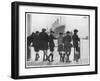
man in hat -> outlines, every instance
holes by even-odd
[[[42,32],[40,32],[39,36],[40,40],[40,44],[39,47],[40,45],[40,50],[43,50],[44,54],[43,57],[43,61],[47,61],[47,55],[48,45],[49,39],[48,41],[49,38],[47,33],[46,32],[46,28],[45,30],[43,27]]]
[[[77,63],[78,61],[78,60],[80,57],[80,46],[79,48],[80,39],[77,34],[78,32],[78,30],[76,28],[74,31],[74,35],[72,36],[74,49],[74,59]]]
[[[66,35],[63,39],[64,47],[65,55],[67,56],[66,61],[66,62],[70,62],[69,57],[71,53],[71,46],[72,48],[71,40],[72,40],[69,30],[68,32],[67,30]]]

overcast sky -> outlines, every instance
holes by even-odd
[[[60,15],[46,14],[39,14],[30,13],[26,14],[26,22],[27,26],[26,24],[27,30],[27,35],[31,34],[33,32],[38,31],[36,30],[41,31],[42,28],[46,28],[47,29],[48,28],[49,30],[52,26],[52,25],[57,18],[61,18],[61,19],[60,23],[65,25],[66,26],[65,31],[70,30],[68,31],[73,31],[74,29],[78,29],[79,31],[79,33],[78,34],[82,37],[88,36],[89,32],[89,20],[88,22],[89,18],[88,16],[83,16],[69,15]],[[29,17],[30,16],[30,20],[28,19]],[[29,16],[27,16],[28,14]],[[29,30],[31,31],[28,31]]]

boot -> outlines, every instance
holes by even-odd
[[[53,58],[53,53],[50,53],[49,57],[48,55],[48,60],[49,62],[53,62],[54,61]],[[51,60],[50,58],[51,56]]]
[[[36,55],[35,61],[38,61],[39,57],[40,57],[38,53]]]

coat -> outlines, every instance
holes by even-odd
[[[33,45],[31,46],[33,46],[35,51],[38,52],[40,48],[39,46],[40,38],[39,40],[39,35],[35,35],[32,41]]]
[[[73,41],[73,45],[76,49],[78,46],[78,42],[80,41],[80,37],[79,39],[78,35],[74,34],[72,37]]]
[[[31,35],[27,37],[27,47],[30,46],[31,43],[33,39],[33,36]]]
[[[39,35],[40,40],[39,44],[40,48],[40,50],[47,50],[48,48],[48,42],[49,42],[48,38],[48,34],[45,32],[41,32]]]
[[[55,44],[54,43],[54,39],[56,39],[53,35],[49,35],[49,43],[50,51],[54,51]]]
[[[63,45],[63,36],[59,36],[58,39],[58,51],[63,51],[64,50]]]
[[[63,40],[64,45],[64,49],[66,52],[71,50],[72,45],[71,42],[72,39],[70,35],[68,35],[64,37]]]

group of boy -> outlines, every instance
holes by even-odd
[[[54,33],[56,32],[50,31],[50,35],[47,35],[49,34],[45,31],[47,30],[43,28],[42,31],[42,32],[37,31],[31,35],[27,37],[27,60],[30,60],[31,57],[30,52],[30,48],[29,48],[30,46],[34,47],[34,51],[36,52],[35,57],[35,61],[38,61],[40,57],[39,52],[41,49],[43,52],[43,62],[46,61],[53,62],[54,60],[54,51],[55,45],[54,40],[57,40],[58,42],[58,52],[60,56],[60,62],[71,62],[69,58],[69,57],[71,53],[71,48],[74,47],[74,59],[77,63],[80,57],[80,46],[79,48],[80,39],[77,34],[78,32],[77,28],[76,30],[75,28],[73,36],[72,33],[69,31],[66,32],[66,35],[62,34],[64,33],[59,33],[59,36],[57,37],[54,36]],[[48,56],[48,49],[50,49],[50,53]]]

